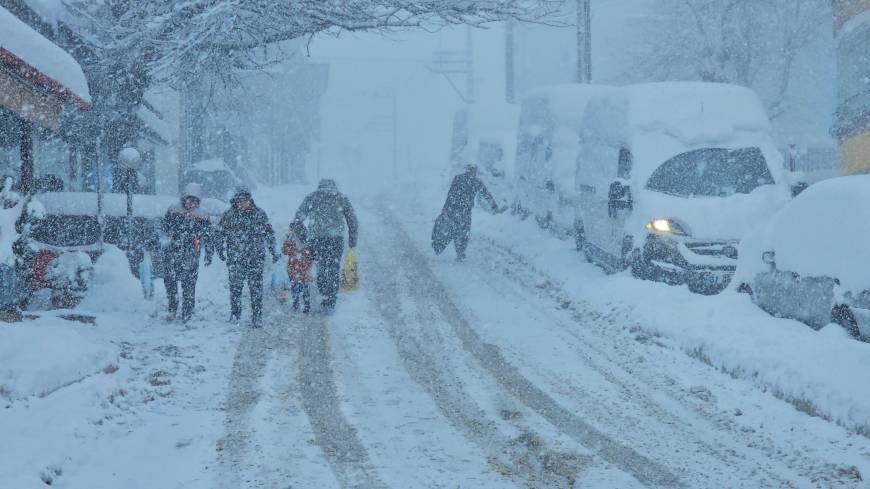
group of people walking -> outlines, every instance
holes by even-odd
[[[244,188],[237,189],[231,200],[231,207],[221,216],[217,225],[213,225],[209,215],[201,210],[202,190],[197,183],[186,185],[179,204],[169,208],[163,219],[162,225],[166,240],[164,246],[164,278],[169,316],[174,319],[178,313],[178,288],[181,288],[181,320],[186,323],[194,312],[195,292],[200,256],[204,254],[203,265],[209,267],[215,253],[227,264],[230,296],[230,320],[237,321],[241,318],[243,288],[247,285],[250,295],[252,326],[262,325],[263,305],[263,273],[269,257],[273,264],[281,258],[277,250],[275,233],[265,212],[255,204],[250,191]],[[308,313],[311,309],[308,282],[312,266],[316,267],[317,285],[322,299],[321,310],[328,314],[334,310],[338,293],[346,229],[349,248],[354,248],[357,242],[358,224],[354,210],[348,198],[339,191],[334,181],[326,179],[321,181],[317,189],[304,199],[289,227],[281,248],[288,257],[287,271],[293,298],[293,308]]]
[[[194,312],[195,292],[200,256],[204,253],[204,266],[210,266],[214,253],[227,264],[230,296],[230,320],[237,321],[241,319],[243,290],[246,284],[250,294],[252,326],[262,325],[263,305],[263,272],[270,257],[273,264],[279,260],[274,231],[265,212],[255,204],[250,191],[244,188],[237,189],[231,200],[231,207],[221,216],[217,225],[213,224],[208,214],[199,209],[203,191],[197,183],[191,183],[186,186],[179,203],[168,210],[162,224],[166,239],[164,246],[164,275],[169,316],[174,319],[178,312],[178,289],[181,288],[181,320],[186,323]],[[323,179],[315,191],[306,196],[289,225],[280,251],[288,257],[287,273],[290,284],[294,311],[311,312],[309,283],[312,267],[316,267],[316,283],[321,299],[321,311],[330,314],[336,305],[341,275],[341,260],[345,250],[345,234],[349,248],[356,248],[359,226],[352,204],[331,179]],[[493,212],[502,211],[477,174],[477,167],[469,164],[465,172],[455,177],[433,233],[433,246],[438,254],[452,241],[459,261],[464,260],[470,234],[472,209],[478,196],[484,199]]]

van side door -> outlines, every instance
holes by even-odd
[[[608,210],[606,251],[620,262],[631,249],[633,244],[627,242],[625,227],[626,220],[633,209],[633,198],[631,184],[631,173],[633,161],[633,156],[628,148],[620,148],[618,154],[615,177],[608,185]]]
[[[585,233],[586,246],[591,248],[592,255],[612,248],[607,244],[611,237],[611,226],[609,212],[609,187],[616,177],[619,149],[607,145],[592,143],[583,143],[578,154],[576,182],[578,197],[578,218],[581,222]]]

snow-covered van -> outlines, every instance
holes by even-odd
[[[518,128],[514,178],[516,183],[515,208],[525,214],[533,214],[541,226],[565,235],[573,234],[574,228],[576,199],[575,184],[575,166],[577,158],[579,132],[587,102],[594,96],[609,93],[610,87],[586,84],[572,84],[540,88],[529,93],[522,101]]]
[[[463,172],[467,164],[474,163],[479,167],[479,175],[484,181],[498,200],[506,199],[512,192],[510,183],[512,174],[516,140],[518,109],[515,105],[503,103],[491,103],[477,102],[458,109],[454,115],[450,155],[450,177]]]
[[[760,99],[751,89],[725,84],[690,82],[635,84],[591,99],[586,109],[580,134],[580,148],[576,161],[579,243],[589,259],[611,272],[630,267],[634,277],[687,285],[693,292],[718,293],[728,284],[736,268],[739,241],[752,226],[765,220],[789,201],[791,194],[781,156],[771,135],[770,124]]]
[[[870,259],[870,175],[856,175],[828,179],[812,185],[782,209],[766,224],[741,241],[738,271],[735,277],[735,287],[750,294],[757,305],[774,316],[797,319],[817,330],[833,322],[841,325],[854,337],[870,340],[870,274],[866,273]]]

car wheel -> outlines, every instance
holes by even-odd
[[[580,252],[584,251],[585,247],[585,230],[581,223],[575,221],[574,230],[574,235],[575,245],[576,251]]]
[[[642,253],[638,253],[631,259],[630,266],[630,270],[633,277],[643,280],[651,280],[652,276],[651,269],[652,265],[643,257]]]
[[[699,277],[689,277],[686,281],[689,291],[696,294],[705,295],[715,295],[721,292],[725,288],[724,285],[718,284],[711,284],[707,283]]]
[[[831,315],[831,322],[838,324],[842,327],[854,338],[858,339],[860,335],[857,322],[850,308],[844,304],[837,304],[832,308]]]

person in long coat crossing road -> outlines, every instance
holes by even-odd
[[[472,209],[479,194],[489,205],[494,213],[500,211],[496,202],[484,184],[477,176],[477,165],[469,164],[466,168],[466,172],[454,177],[442,210],[442,217],[438,219],[447,227],[446,233],[441,233],[446,240],[445,247],[452,239],[456,252],[457,260],[461,261],[465,259],[470,234],[472,219]]]

